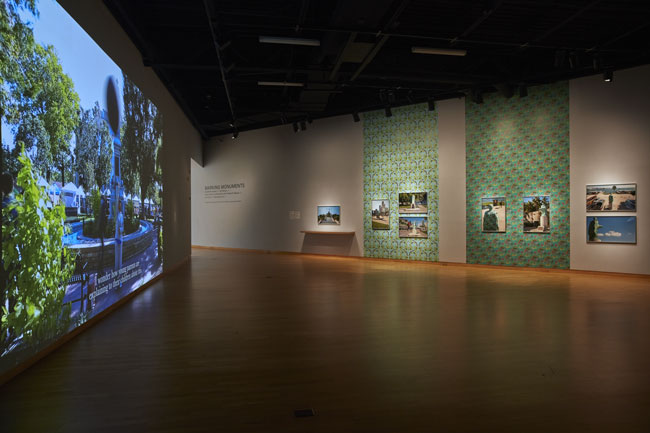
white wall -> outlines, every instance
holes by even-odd
[[[571,178],[571,269],[650,274],[650,151],[650,65],[614,72],[614,80],[610,83],[605,83],[600,75],[570,81],[570,129],[571,151],[570,156]],[[586,244],[585,185],[590,184],[603,184],[607,183],[637,183],[637,212],[631,215],[637,215],[637,245],[613,244]],[[602,213],[602,215],[630,215],[619,213]]]
[[[62,6],[152,101],[163,112],[163,170],[164,268],[168,269],[190,255],[191,251],[190,238],[191,210],[190,201],[190,157],[200,160],[201,150],[201,140],[198,133],[187,119],[165,87],[151,68],[144,67],[140,53],[105,6],[102,0],[58,0]]]
[[[466,174],[465,143],[465,98],[456,98],[437,102],[438,120],[439,185],[439,261],[444,262],[466,263]]]
[[[226,137],[215,138],[206,143],[204,166],[192,162],[192,241],[194,245],[297,252],[349,255],[360,256],[363,250],[362,194],[363,190],[363,135],[362,124],[353,122],[351,116],[318,120],[308,125],[307,131],[294,133],[291,124],[241,133],[236,140]],[[245,183],[238,203],[209,203],[204,197],[205,185]],[[317,205],[341,205],[341,226],[318,226],[316,222]],[[355,237],[303,235],[299,230],[355,231]],[[289,211],[301,211],[300,219],[289,220]]]

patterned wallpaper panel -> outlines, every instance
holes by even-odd
[[[392,117],[386,118],[383,110],[364,114],[364,255],[367,257],[438,261],[438,156],[437,133],[437,113],[428,111],[426,103],[406,107],[394,108]],[[424,239],[399,238],[398,193],[403,192],[424,192],[428,192],[428,201],[429,237]],[[371,201],[388,198],[390,202],[390,230],[372,230]]]
[[[485,95],[483,105],[466,100],[466,158],[467,262],[477,264],[557,268],[569,268],[570,255],[569,216],[569,87],[567,82],[528,88],[528,97],[521,98],[517,96],[507,99],[497,93]],[[523,198],[536,195],[550,195],[550,233],[523,233]],[[481,197],[497,197],[506,196],[506,233],[483,233],[481,229]]]

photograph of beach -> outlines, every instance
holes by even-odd
[[[490,197],[481,199],[481,226],[483,232],[506,232],[506,201],[505,197]]]
[[[428,238],[428,218],[425,216],[418,216],[416,217],[399,217],[399,238]]]
[[[586,221],[587,231],[587,243],[617,243],[636,244],[636,216],[588,216]]]
[[[605,185],[587,185],[586,190],[586,211],[619,211],[636,212],[636,184],[607,184]]]
[[[389,205],[389,201],[387,198],[382,200],[372,200],[372,208],[371,212],[372,220],[372,230],[388,230],[390,224]]]

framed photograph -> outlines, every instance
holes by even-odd
[[[381,200],[372,200],[372,208],[371,212],[372,220],[372,230],[388,230],[390,227],[389,199],[383,199]]]
[[[399,216],[399,238],[428,238],[428,216]]]
[[[506,197],[488,197],[486,198],[481,198],[481,227],[483,232],[492,232],[497,233],[506,232]]]
[[[428,213],[427,192],[415,192],[413,193],[399,193],[399,214],[418,213]]]
[[[587,216],[586,224],[587,232],[587,243],[613,243],[636,244],[636,216]]]
[[[636,194],[637,185],[632,183],[626,184],[586,185],[586,211],[591,212],[603,211],[612,212],[633,212],[637,211]]]
[[[317,216],[318,225],[341,225],[340,212],[340,206],[318,206],[317,212],[318,218]]]
[[[523,203],[523,229],[525,233],[550,233],[550,196],[531,196],[529,197],[525,197]]]

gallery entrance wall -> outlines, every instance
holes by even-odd
[[[359,256],[363,255],[362,178],[363,131],[361,122],[353,122],[350,115],[315,121],[306,125],[306,131],[294,132],[291,125],[286,125],[241,133],[236,140],[228,136],[211,140],[205,144],[204,167],[192,162],[192,245],[205,246]],[[319,220],[319,207],[323,214]]]

